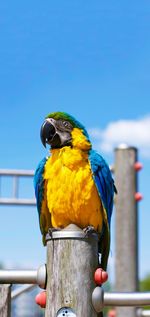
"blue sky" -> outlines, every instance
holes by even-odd
[[[0,135],[1,153],[0,168],[35,169],[40,159],[47,153],[41,144],[39,136],[40,127],[46,114],[52,111],[62,110],[70,113],[82,122],[91,133],[94,145],[111,164],[114,159],[114,154],[110,149],[122,140],[118,136],[139,147],[139,156],[145,166],[139,177],[140,181],[139,187],[145,198],[139,205],[139,248],[140,276],[144,276],[150,269],[149,230],[150,216],[149,207],[150,203],[149,190],[150,136],[150,45],[149,39],[150,25],[150,3],[146,1],[104,1],[55,1],[28,1],[22,2],[15,0],[0,3],[0,106]],[[42,247],[36,208],[8,207],[1,206],[0,242],[1,260],[9,266],[37,266],[45,261],[45,249]],[[22,190],[32,196],[33,192],[32,184],[25,184]],[[120,121],[119,132],[116,137],[116,130]],[[114,237],[114,219],[112,225],[112,232]],[[112,242],[112,259],[114,254],[114,246]],[[95,128],[98,133],[98,138],[94,134]],[[126,134],[127,130],[132,132]],[[7,192],[7,182],[5,186]]]

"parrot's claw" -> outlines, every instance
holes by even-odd
[[[85,228],[83,230],[85,234],[85,236],[87,236],[91,234],[96,233],[97,235],[97,232],[94,227],[89,225],[90,226],[88,226]]]
[[[48,233],[52,239],[53,232],[58,231],[61,229],[59,228],[49,228],[48,231]]]

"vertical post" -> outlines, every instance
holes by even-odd
[[[85,237],[85,233],[81,229],[74,225],[70,225],[63,230],[57,231],[52,233],[52,237],[49,236],[47,242],[47,272],[48,276],[47,285],[47,292],[46,317],[58,317],[62,316],[83,317],[83,316],[90,317],[96,317],[97,315],[92,305],[92,293],[95,287],[94,280],[94,273],[98,265],[98,240],[96,234],[91,234],[87,237]]]
[[[116,227],[115,231],[116,235],[116,252],[115,257],[116,261],[115,265],[116,287],[116,291],[134,291],[138,290],[138,237],[137,204],[135,200],[135,194],[137,190],[137,180],[134,165],[137,160],[137,149],[133,147],[129,147],[125,145],[118,147],[115,151],[115,181],[118,192],[118,194],[116,197]],[[117,308],[117,317],[136,317],[136,308]]]
[[[17,198],[18,196],[18,176],[14,176],[13,179],[13,196],[12,194],[13,198]]]
[[[10,317],[11,315],[11,288],[9,284],[4,284],[6,285],[0,285],[0,317]]]

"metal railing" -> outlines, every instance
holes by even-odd
[[[12,192],[12,196],[11,198],[5,197],[1,197],[0,195],[0,205],[20,205],[31,206],[35,206],[36,204],[35,198],[29,198],[31,199],[23,198],[19,198],[19,179],[23,177],[33,178],[34,174],[34,171],[32,170],[20,170],[4,169],[0,169],[0,179],[3,177],[12,177],[13,179]]]
[[[37,269],[39,270],[0,270],[0,284],[35,284],[39,285],[42,288],[44,288],[46,283],[46,265],[42,265]]]
[[[137,307],[146,306],[150,305],[150,292],[104,292],[103,288],[101,287],[96,287],[93,292],[92,297],[92,301],[94,308],[97,311],[95,312],[99,312],[103,310],[104,306],[113,306],[118,307],[120,306],[129,307],[133,306]]]
[[[29,178],[33,178],[34,174],[34,170],[30,170],[6,169],[0,169],[0,179],[3,177],[11,177],[13,178],[12,189],[12,196],[11,198],[7,197],[1,197],[1,194],[0,197],[0,205],[15,205],[34,206],[36,205],[36,201],[35,198],[20,198],[19,195],[19,179],[24,177]],[[113,173],[114,171],[114,166],[112,165],[111,164],[110,169]]]
[[[11,299],[13,300],[15,299],[22,294],[26,292],[31,291],[34,287],[35,289],[35,285],[33,284],[29,284],[31,285],[23,285],[16,289],[11,292]]]

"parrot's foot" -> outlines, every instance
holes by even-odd
[[[97,232],[94,227],[89,225],[90,226],[88,226],[82,230],[85,232],[85,236],[87,236],[93,233],[96,233],[97,235]]]

